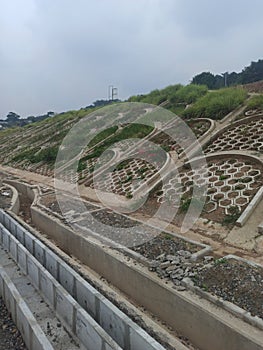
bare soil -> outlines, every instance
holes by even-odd
[[[253,93],[253,92],[256,93],[262,93],[263,91],[263,81],[259,81],[257,82],[244,85],[243,86],[248,92]]]

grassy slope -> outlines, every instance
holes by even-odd
[[[83,117],[89,113],[96,111],[95,107],[94,109],[81,109],[78,111],[69,111],[39,122],[31,124],[21,128],[8,129],[0,132],[0,138],[1,142],[0,147],[0,162],[6,164],[17,166],[26,164],[45,163],[52,168],[55,160],[58,148],[63,139],[74,124]],[[206,117],[218,119],[223,117],[230,111],[246,100],[246,92],[241,89],[232,88],[219,90],[215,92],[209,92],[205,86],[193,85],[181,86],[183,85],[173,85],[160,90],[155,90],[145,95],[132,96],[127,100],[130,102],[137,102],[148,103],[158,105],[163,103],[165,108],[182,116],[190,118]],[[133,126],[127,127],[121,130],[116,127],[112,127],[108,130],[103,130],[104,122],[102,117],[100,122],[96,122],[96,127],[103,129],[91,142],[90,146],[93,147],[100,142],[98,146],[94,148],[94,156],[98,155],[112,143],[131,137],[136,138],[140,138],[146,136],[152,129],[151,127]],[[262,96],[249,101],[251,105],[253,103],[262,106]],[[113,111],[112,117],[114,121],[115,116]],[[128,111],[124,111],[124,114],[129,115]],[[101,142],[107,137],[106,142]],[[185,109],[186,105],[190,108]],[[92,128],[92,122],[89,127]]]

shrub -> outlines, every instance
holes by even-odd
[[[183,115],[188,118],[202,118],[200,117],[215,119],[221,119],[245,101],[247,94],[244,89],[240,88],[226,88],[211,92],[210,92],[201,98],[192,106],[184,111]]]
[[[32,163],[37,163],[42,161],[47,163],[54,164],[57,156],[59,146],[55,146],[53,147],[46,148],[34,155],[34,156],[31,160]]]
[[[147,103],[151,104],[158,105],[167,100],[170,104],[167,108],[169,109],[173,108],[175,104],[187,104],[195,102],[199,98],[207,93],[208,89],[205,85],[200,85],[190,84],[185,86],[178,84],[172,85],[160,90],[154,90],[148,94],[142,95],[133,96],[128,99],[129,102],[136,102]]]
[[[254,96],[250,99],[249,100],[247,104],[246,111],[256,109],[263,109],[263,95],[257,95],[255,96]]]
[[[181,103],[190,104],[196,102],[199,98],[203,96],[208,92],[208,88],[204,85],[200,85],[190,84],[179,89],[174,95],[171,99],[171,102],[176,103]]]

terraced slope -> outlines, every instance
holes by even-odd
[[[0,163],[48,176],[54,176],[54,165],[59,147],[70,129],[78,144],[87,140],[85,148],[79,153],[74,154],[70,146],[63,144],[66,159],[78,159],[77,171],[68,166],[66,161],[60,164],[62,171],[58,173],[61,179],[70,183],[78,183],[93,190],[95,189],[120,195],[130,199],[137,195],[142,187],[148,184],[154,199],[150,205],[157,209],[164,201],[181,210],[188,209],[192,193],[192,185],[196,180],[199,187],[208,181],[209,189],[203,215],[209,219],[223,221],[225,216],[231,215],[237,218],[245,209],[261,186],[262,172],[262,165],[256,161],[248,159],[248,152],[256,151],[262,153],[262,138],[260,132],[262,125],[261,103],[263,98],[261,95],[251,98],[245,102],[246,94],[238,88],[225,89],[210,93],[203,87],[190,86],[184,87],[177,85],[161,90],[156,90],[147,95],[132,96],[129,100],[142,102],[131,111],[127,105],[120,103],[107,109],[83,109],[60,114],[46,120],[20,128],[6,130],[0,133]],[[186,161],[184,143],[186,135],[178,133],[178,119],[169,117],[163,112],[161,127],[152,121],[151,117],[154,116],[154,108],[144,104],[146,102],[160,103],[169,110],[186,108],[182,114],[186,116],[190,115],[187,111],[198,111],[198,118],[185,119],[185,122],[199,140],[203,140],[215,127],[219,130],[204,146],[204,151],[209,157],[208,173],[200,172],[196,174],[183,168],[162,188],[157,172],[168,167],[169,159]],[[242,103],[247,105],[245,112],[238,116],[238,120],[220,131],[220,122],[211,120],[226,116],[221,112],[214,115],[216,104],[220,100],[219,106],[226,105],[225,114]],[[72,127],[86,115],[84,132],[80,133]],[[245,157],[241,154],[226,155],[219,161],[214,154],[218,152],[237,152],[245,152]],[[205,115],[212,118],[202,118],[200,107],[205,98],[207,103]],[[164,153],[156,152],[155,144],[162,147]],[[228,100],[234,96],[239,99],[232,105]],[[237,176],[233,172],[237,169],[242,176]],[[137,144],[133,139],[141,139],[141,143]],[[143,157],[147,154],[151,154],[149,159]]]

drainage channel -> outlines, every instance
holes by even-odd
[[[11,256],[14,261],[25,275],[29,277],[33,285],[41,294],[49,306],[56,314],[70,334],[79,341],[81,349],[100,350],[120,349],[131,350],[166,350],[162,346],[86,281],[59,257],[4,211],[0,209],[0,242],[3,247]]]
[[[41,295],[33,286],[29,277],[24,275],[18,267],[15,262],[11,260],[8,254],[0,247],[0,292],[1,296],[4,300],[7,307],[12,316],[13,320],[21,334],[28,349],[43,349],[47,350],[56,349],[72,349],[70,350],[80,349],[79,342],[71,337],[65,328],[61,324],[54,311],[43,299]]]

